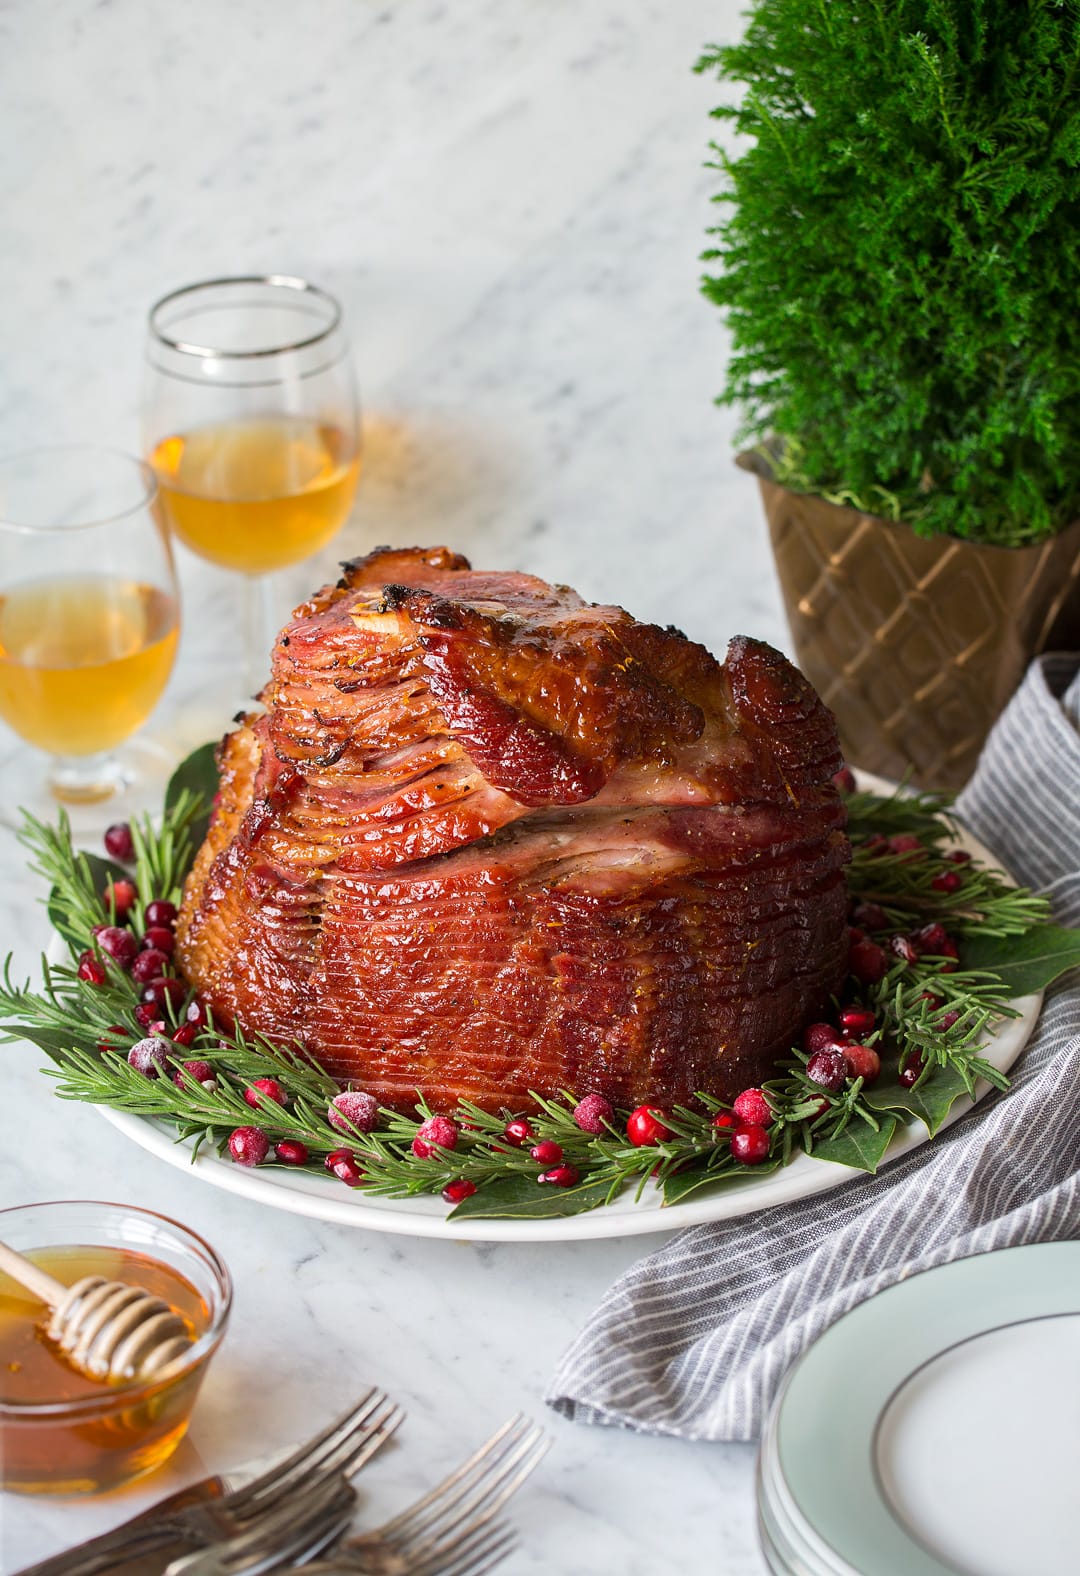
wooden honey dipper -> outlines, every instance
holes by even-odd
[[[117,1381],[155,1377],[193,1344],[188,1324],[179,1313],[159,1297],[138,1286],[90,1275],[67,1287],[19,1253],[0,1242],[0,1268],[50,1307],[53,1315],[44,1330],[73,1367],[92,1379]]]

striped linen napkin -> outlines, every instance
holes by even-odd
[[[561,1360],[546,1400],[568,1418],[699,1440],[752,1440],[787,1367],[825,1328],[861,1301],[904,1277],[968,1255],[1039,1241],[1080,1237],[1080,971],[1073,970],[1051,986],[1035,1035],[1011,1072],[1012,1086],[1006,1096],[990,1096],[933,1142],[869,1176],[793,1205],[685,1231],[633,1266],[613,1285]],[[1047,894],[1059,923],[1080,925],[1080,658],[1055,655],[1035,661],[989,741],[957,808],[966,825],[990,846],[1020,881]]]

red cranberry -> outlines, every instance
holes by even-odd
[[[915,1052],[908,1057],[898,1073],[898,1081],[903,1088],[911,1088],[917,1082],[925,1067],[925,1059],[921,1053]]]
[[[138,943],[130,930],[119,926],[105,926],[97,929],[98,946],[123,968],[129,968],[138,954]]]
[[[554,1166],[563,1160],[563,1151],[560,1145],[550,1140],[543,1140],[530,1150],[530,1157],[539,1164],[547,1166]]]
[[[731,1140],[731,1153],[733,1158],[745,1165],[753,1165],[761,1163],[768,1157],[770,1146],[769,1133],[761,1126],[748,1126],[737,1129],[733,1134]]]
[[[627,1121],[627,1136],[632,1144],[639,1147],[660,1143],[672,1136],[671,1130],[667,1127],[662,1119],[666,1112],[643,1105],[633,1111]]]
[[[742,1092],[733,1103],[733,1112],[740,1126],[768,1128],[773,1122],[774,1114],[762,1090],[754,1087]]]
[[[217,1084],[213,1067],[204,1060],[187,1060],[182,1063],[183,1072],[178,1069],[173,1076],[173,1082],[179,1087],[184,1087],[185,1082],[184,1073],[204,1087],[212,1091],[216,1090]]]
[[[433,1154],[436,1146],[445,1150],[455,1150],[458,1141],[459,1129],[453,1121],[444,1116],[434,1116],[422,1123],[418,1129],[411,1146],[413,1154],[422,1159],[430,1158]]]
[[[119,1053],[122,1049],[122,1045],[105,1041],[97,1043],[97,1050],[103,1054],[109,1052]],[[130,1038],[128,1030],[122,1026],[114,1025],[108,1027],[107,1034],[119,1036],[122,1042]]]
[[[836,1047],[840,1043],[841,1036],[838,1030],[831,1025],[823,1022],[809,1025],[804,1031],[802,1037],[802,1049],[809,1054],[813,1054],[819,1051]]]
[[[96,986],[105,984],[107,975],[105,967],[97,956],[90,950],[85,950],[80,955],[76,971],[79,978]]]
[[[537,1180],[541,1184],[548,1184],[561,1188],[568,1188],[577,1184],[580,1179],[580,1174],[576,1167],[570,1164],[561,1164],[545,1172],[540,1173]]]
[[[581,1130],[594,1135],[602,1134],[614,1119],[614,1109],[610,1102],[601,1095],[595,1093],[585,1096],[576,1106],[573,1114],[575,1123]]]
[[[863,984],[874,984],[882,979],[887,971],[888,966],[886,954],[882,948],[872,941],[864,940],[853,944],[849,951],[848,965],[851,973]]]
[[[931,1011],[935,1011],[944,1005],[944,998],[937,994],[929,991],[925,991],[921,993],[920,999],[928,1003]]]
[[[167,957],[171,957],[175,944],[175,937],[173,931],[165,927],[157,926],[150,926],[141,938],[140,946],[145,950],[151,949],[161,952]]]
[[[141,1003],[134,1009],[134,1016],[141,1027],[148,1030],[164,1032],[165,1027],[164,1022],[157,1023],[157,1010],[152,1003]]]
[[[913,834],[896,834],[888,839],[889,848],[892,854],[916,854],[924,855],[926,851],[921,839]]]
[[[851,917],[856,926],[860,927],[867,931],[880,931],[889,929],[889,919],[887,913],[881,905],[875,902],[860,902],[854,909]]]
[[[199,1029],[204,1028],[208,1022],[208,1015],[204,1004],[194,998],[188,1005],[185,1012],[185,1021]]]
[[[844,1053],[848,1064],[849,1076],[854,1079],[861,1078],[866,1086],[871,1084],[879,1077],[881,1068],[880,1056],[874,1048],[860,1044],[845,1045]]]
[[[867,1008],[850,1006],[841,1009],[839,1015],[839,1024],[844,1035],[856,1039],[873,1031],[876,1021],[874,1012]]]
[[[105,849],[109,856],[121,863],[130,863],[134,857],[134,845],[130,825],[126,821],[108,826],[104,834],[103,841]]]
[[[529,1122],[522,1118],[517,1118],[508,1123],[504,1129],[503,1136],[507,1143],[515,1147],[521,1147],[532,1139],[533,1133]]]
[[[945,852],[943,858],[947,861],[956,865],[962,865],[970,863],[972,859],[972,855],[968,851],[961,849]]]
[[[720,1112],[713,1117],[711,1124],[714,1129],[722,1131],[734,1128],[736,1125],[735,1117],[729,1112]]]
[[[329,1171],[350,1187],[360,1186],[363,1178],[363,1172],[352,1152],[346,1149],[340,1149],[333,1152],[326,1157],[324,1164]]]
[[[266,1159],[270,1146],[267,1136],[258,1128],[253,1126],[242,1126],[233,1130],[228,1139],[228,1148],[233,1161],[246,1167],[254,1167],[260,1164]]]
[[[122,879],[109,882],[103,892],[103,899],[106,909],[115,914],[116,921],[121,922],[125,919],[138,900],[138,891],[130,880]]]
[[[377,1100],[371,1094],[360,1091],[345,1091],[333,1097],[326,1114],[331,1126],[342,1132],[357,1131],[365,1133],[373,1131],[378,1123],[379,1108]]]
[[[477,1190],[475,1183],[468,1179],[454,1179],[442,1189],[442,1197],[447,1204],[456,1205],[475,1194]]]
[[[172,1042],[184,1047],[190,1046],[193,1042],[198,1031],[195,1025],[186,1023],[177,1028],[171,1035]]]
[[[863,845],[865,849],[878,856],[888,851],[889,845],[889,840],[883,833],[876,832],[867,837]]]
[[[271,1077],[261,1077],[254,1080],[251,1085],[244,1090],[244,1099],[253,1109],[261,1109],[267,1100],[283,1106],[287,1103],[286,1093],[279,1081]]]
[[[915,931],[910,938],[920,955],[940,955],[942,950],[949,942],[949,937],[943,925],[937,922],[932,922]]]
[[[164,1011],[167,1005],[178,1006],[186,994],[186,987],[179,978],[159,976],[145,985],[142,994],[143,1002],[155,1004],[159,1012]]]
[[[911,966],[917,962],[919,955],[913,942],[906,936],[896,934],[891,936],[888,943],[890,952],[903,961],[906,965]]]
[[[132,1046],[127,1055],[128,1064],[149,1079],[156,1080],[162,1072],[167,1072],[168,1066],[169,1043],[156,1035],[137,1042]]]
[[[941,1016],[937,1023],[936,1027],[942,1032],[946,1032],[956,1025],[960,1017],[960,1013],[954,1009]]]
[[[132,977],[138,982],[145,984],[159,977],[169,961],[168,955],[163,951],[153,948],[137,953],[131,966]]]
[[[933,890],[948,895],[954,894],[963,886],[964,878],[955,871],[941,872],[932,879],[930,885]]]
[[[294,1166],[302,1166],[307,1164],[309,1157],[308,1147],[298,1140],[285,1139],[275,1143],[275,1156],[282,1164]]]
[[[832,782],[839,792],[843,794],[850,794],[856,791],[856,779],[849,767],[845,766],[833,775]]]
[[[167,900],[155,899],[146,906],[145,913],[145,919],[148,926],[160,926],[171,929],[174,925],[177,915],[177,907]]]
[[[832,1093],[836,1093],[841,1090],[847,1078],[847,1062],[846,1051],[835,1049],[821,1050],[811,1057],[806,1066],[806,1074],[809,1080]]]
[[[856,925],[849,925],[848,930],[848,937],[849,947],[855,943],[867,939],[865,931]]]

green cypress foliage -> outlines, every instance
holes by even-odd
[[[734,349],[721,399],[745,410],[744,438],[777,440],[779,480],[908,523],[917,530],[1015,546],[1048,537],[1080,515],[1080,7],[1075,0],[752,0],[742,43],[709,49],[697,66],[745,89],[737,106],[717,109],[749,140],[732,159],[714,145],[725,186],[714,200],[726,206],[707,257],[720,265],[703,286],[731,325]]]

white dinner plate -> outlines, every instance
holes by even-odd
[[[780,1389],[762,1436],[758,1465],[759,1528],[770,1569],[781,1576],[1073,1576],[1080,1567],[1080,1501],[1075,1478],[1080,1455],[1080,1241],[1023,1246],[952,1262],[895,1284],[838,1320],[793,1365]]]

